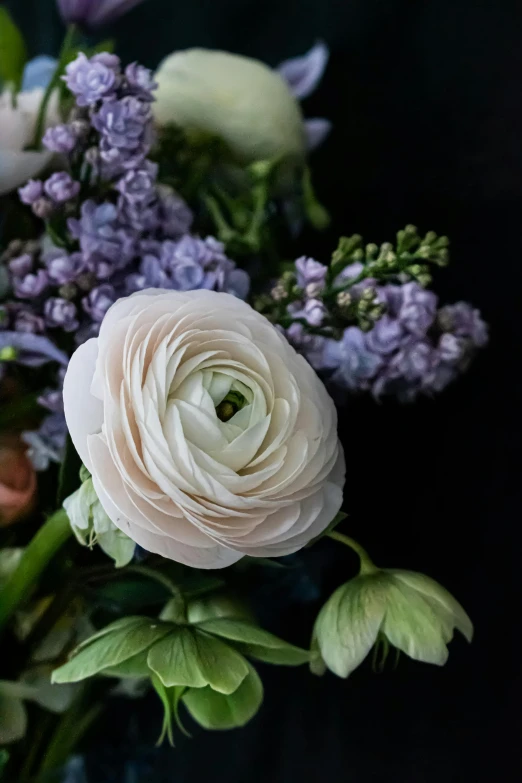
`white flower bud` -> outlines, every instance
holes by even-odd
[[[74,533],[79,543],[85,546],[92,546],[97,542],[105,553],[115,561],[116,567],[122,567],[128,564],[134,555],[135,543],[124,533],[116,527],[105,512],[96,494],[91,477],[88,477],[82,484],[80,488],[64,501],[63,505],[67,513]]]
[[[159,126],[173,123],[185,129],[222,138],[235,156],[244,163],[287,157],[303,158],[306,150],[306,138],[301,110],[284,79],[276,72],[257,60],[224,52],[201,49],[191,49],[174,53],[162,62],[155,76],[158,86],[153,110]]]
[[[366,657],[381,634],[388,642],[415,660],[443,666],[448,656],[447,644],[452,638],[455,627],[470,643],[473,635],[472,623],[462,607],[447,590],[432,579],[419,573],[401,570],[381,570],[371,568],[337,589],[323,607],[317,619],[314,630],[314,642],[328,668],[340,677],[346,677],[354,671]]]

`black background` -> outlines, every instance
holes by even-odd
[[[346,781],[350,783],[459,783],[463,781],[520,781],[521,772],[521,505],[520,459],[522,254],[522,4],[500,0],[148,0],[115,27],[122,57],[152,66],[174,49],[197,45],[227,49],[262,58],[271,64],[305,51],[319,37],[331,46],[331,62],[321,87],[304,105],[308,116],[329,116],[335,132],[312,160],[319,193],[335,217],[329,234],[307,239],[306,252],[326,260],[339,233],[362,233],[368,241],[384,242],[408,222],[451,236],[452,264],[436,281],[443,300],[471,299],[491,324],[491,344],[464,379],[436,400],[405,407],[359,401],[348,405],[339,423],[348,458],[345,528],[359,538],[379,564],[423,570],[445,584],[464,603],[476,626],[472,647],[457,638],[443,670],[402,659],[397,670],[375,675],[367,665],[346,682],[329,675],[319,681],[304,670],[263,669],[267,704],[248,728],[223,735],[204,733],[154,757],[155,781],[227,783]],[[265,604],[273,629],[302,644],[322,599],[351,573],[351,555],[329,541],[307,557],[322,598],[286,606],[284,594]],[[107,740],[91,762],[98,769],[92,783],[100,783],[112,749],[127,753],[121,739],[130,725],[136,742],[155,737],[160,716],[154,699],[110,709],[101,730]],[[56,51],[62,30],[51,0],[14,0],[8,3],[30,37],[32,54]]]

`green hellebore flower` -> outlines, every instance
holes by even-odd
[[[144,617],[126,617],[115,622],[95,634],[78,647],[68,662],[53,672],[53,683],[77,682],[98,674],[123,678],[150,678],[164,705],[165,716],[162,736],[172,737],[172,717],[177,718],[178,703],[182,700],[192,717],[204,727],[223,729],[243,725],[257,712],[263,697],[262,685],[256,671],[246,659],[245,655],[259,660],[296,666],[309,660],[308,652],[289,644],[247,621],[225,617],[218,617],[191,624],[158,620]]]
[[[91,477],[82,472],[83,483],[80,488],[64,501],[63,506],[69,518],[74,534],[81,545],[92,547],[96,542],[106,554],[114,560],[117,568],[127,565],[132,559],[135,549],[135,542],[116,527],[105,512],[96,494]]]
[[[375,643],[381,638],[415,660],[443,666],[448,657],[447,643],[452,639],[455,627],[470,643],[473,635],[473,626],[466,612],[448,591],[431,578],[415,572],[374,568],[361,574],[337,589],[323,607],[315,623],[312,646],[316,654],[312,661],[312,671],[321,673],[322,660],[333,673],[345,678],[355,670],[366,657]]]

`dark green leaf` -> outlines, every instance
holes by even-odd
[[[12,84],[17,91],[21,83],[25,64],[27,60],[27,52],[25,42],[21,33],[8,11],[5,7],[0,6],[0,80],[7,84]]]
[[[263,686],[258,674],[252,666],[248,663],[249,673],[236,691],[229,695],[218,693],[209,687],[188,690],[183,697],[183,702],[194,720],[206,729],[229,729],[245,725],[257,712],[263,700]]]

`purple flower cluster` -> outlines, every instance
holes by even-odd
[[[249,276],[226,257],[223,245],[212,237],[202,239],[188,234],[194,217],[186,204],[170,187],[157,183],[158,167],[148,157],[154,139],[151,106],[155,84],[151,71],[135,63],[122,70],[118,56],[102,53],[89,59],[81,53],[66,69],[65,81],[77,101],[69,123],[47,130],[43,144],[64,156],[70,170],[54,173],[44,182],[33,179],[20,189],[20,199],[38,215],[49,221],[52,236],[60,238],[60,247],[46,239],[10,254],[8,261],[10,281],[16,300],[6,303],[3,335],[20,335],[70,347],[96,335],[107,310],[120,296],[148,287],[162,287],[183,290],[205,288],[228,292],[245,299],[249,288]],[[53,409],[39,432],[28,435],[33,452],[53,459],[65,429],[62,412]],[[18,352],[16,341],[7,336],[2,344]],[[47,465],[48,459],[44,456],[34,462]]]
[[[356,300],[370,291],[378,315],[369,329],[364,330],[354,324],[342,327],[342,336],[337,340],[342,312],[331,312],[322,301],[327,268],[313,259],[301,258],[295,263],[297,283],[304,296],[287,307],[287,313],[295,320],[286,330],[286,335],[317,371],[322,372],[334,385],[353,392],[368,391],[378,398],[389,394],[405,401],[414,400],[418,395],[439,392],[465,370],[476,351],[488,342],[488,330],[478,311],[465,302],[439,308],[437,296],[413,281],[379,286],[373,279],[363,279],[347,289],[345,300]],[[364,267],[359,263],[347,267],[334,285],[358,278]]]

